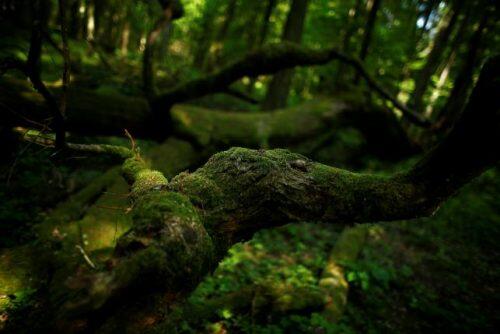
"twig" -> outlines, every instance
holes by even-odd
[[[136,144],[134,139],[130,133],[127,129],[124,129],[124,132],[125,134],[129,139],[131,143],[131,149],[134,153],[136,150]]]
[[[82,152],[113,155],[125,159],[135,157],[137,157],[137,154],[128,148],[120,146],[103,144],[86,144],[66,143],[65,148],[71,150]],[[44,135],[37,132],[28,130],[20,127],[18,127],[13,130],[21,135],[22,139],[26,141],[31,142],[38,145],[56,148],[54,136],[49,134]]]
[[[92,262],[90,258],[85,251],[82,246],[78,245],[74,246],[79,250],[83,257],[85,261],[92,269],[96,269],[97,268],[95,264]]]

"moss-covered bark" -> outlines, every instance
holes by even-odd
[[[101,134],[110,135],[123,135],[123,129],[127,129],[136,136],[147,136],[148,132],[149,118],[150,113],[147,101],[142,98],[127,97],[121,95],[101,94],[85,89],[73,89],[69,88],[67,100],[66,125],[67,130],[75,133],[87,135]],[[6,124],[40,128],[40,125],[47,125],[47,119],[51,115],[42,96],[37,93],[25,82],[14,80],[0,80],[0,101],[1,119]],[[58,94],[60,90],[54,89],[53,93]]]
[[[290,146],[290,144],[306,138],[310,138],[338,127],[341,120],[340,115],[345,112],[358,112],[362,107],[340,101],[324,100],[317,100],[292,108],[280,110],[273,113],[258,112],[254,113],[228,112],[216,112],[198,107],[186,105],[177,105],[172,108],[172,118],[176,134],[194,139],[201,147],[227,148],[229,146],[240,146],[252,148],[284,146]]]
[[[64,318],[67,314],[60,313],[60,307],[77,288],[86,285],[84,277],[111,265],[114,250],[120,237],[132,227],[132,216],[126,213],[129,206],[130,188],[121,176],[119,168],[114,168],[101,176],[49,213],[45,221],[34,228],[38,238],[36,243],[0,252],[0,313],[11,306],[13,296],[20,296],[27,292],[40,291],[36,303],[43,303],[43,319],[37,319],[22,330],[28,331],[40,331],[49,325],[58,327],[60,331],[76,330],[66,322],[55,317]],[[154,166],[167,176],[172,176],[194,165],[198,165],[203,154],[195,149],[187,142],[173,138],[144,153],[145,164]],[[129,156],[130,149],[98,145],[100,149],[114,148],[118,156]],[[78,245],[96,268],[92,268],[86,261]],[[91,146],[92,152],[100,152],[96,148]],[[142,177],[142,186],[147,187]],[[72,294],[77,299],[78,294]]]
[[[194,145],[215,151],[226,149],[232,146],[240,146],[252,148],[291,147],[297,143],[307,140],[318,142],[319,147],[304,145],[298,150],[308,155],[313,154],[321,146],[321,137],[332,138],[332,134],[344,128],[353,128],[360,132],[368,146],[366,152],[382,158],[401,158],[410,155],[414,150],[398,121],[392,114],[374,106],[360,104],[357,97],[342,96],[334,99],[310,101],[299,106],[270,113],[231,112],[209,109],[182,104],[173,106],[168,119],[155,123],[144,99],[119,96],[104,96],[84,90],[70,91],[68,107],[66,129],[77,134],[116,134],[123,135],[123,129],[127,129],[134,137],[161,138],[170,135],[188,140]],[[0,109],[5,106],[1,116],[8,124],[30,127],[36,126],[33,122],[43,123],[48,115],[45,111],[42,99],[25,85],[15,82],[0,84]],[[379,128],[385,129],[382,133]]]
[[[297,221],[318,221],[341,225],[375,221],[409,219],[433,214],[442,202],[455,193],[461,186],[499,161],[500,153],[486,148],[487,143],[499,142],[500,110],[497,99],[499,58],[495,58],[484,68],[476,88],[461,120],[444,141],[408,171],[389,177],[353,173],[313,162],[305,157],[285,150],[255,150],[236,148],[214,155],[203,167],[192,173],[181,173],[169,182],[136,158],[126,161],[124,171],[133,188],[132,228],[119,240],[110,269],[88,276],[84,295],[78,294],[77,303],[67,302],[65,308],[74,312],[105,310],[110,313],[119,300],[132,297],[134,293],[154,290],[176,294],[190,292],[206,273],[210,272],[233,244],[251,237],[256,231]]]
[[[409,121],[422,126],[428,126],[429,122],[414,112],[390,94],[374,77],[369,74],[362,63],[356,58],[350,56],[334,48],[327,48],[322,50],[305,48],[295,44],[283,42],[279,44],[266,46],[252,52],[241,59],[213,73],[198,79],[182,83],[160,95],[152,101],[152,112],[161,119],[161,115],[173,105],[214,93],[223,91],[233,83],[245,77],[256,77],[260,75],[273,74],[283,70],[301,66],[323,65],[335,59],[345,63],[353,67],[359,75],[365,79],[368,85],[383,98],[393,103]]]

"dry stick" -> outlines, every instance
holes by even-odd
[[[79,250],[85,261],[92,269],[96,269],[97,268],[95,264],[92,262],[90,258],[85,251],[82,246],[78,245],[74,246]]]

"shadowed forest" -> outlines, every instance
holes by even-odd
[[[0,333],[327,333],[497,333],[500,326],[500,46],[500,7],[491,0],[0,0],[0,305]]]

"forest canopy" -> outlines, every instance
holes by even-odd
[[[498,169],[500,134],[500,12],[495,0],[261,0],[0,0],[0,137],[4,151],[0,163],[0,333],[393,333],[493,333],[500,322],[495,306],[500,302],[498,259],[500,231],[500,173]]]

